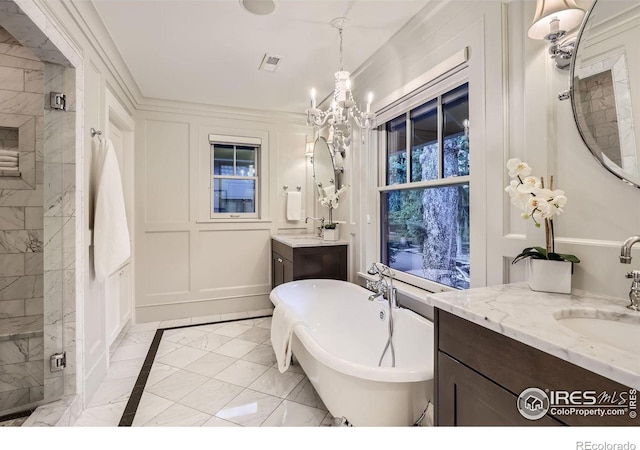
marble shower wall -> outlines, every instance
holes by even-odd
[[[19,150],[21,177],[0,177],[0,413],[42,400],[44,396],[44,384],[43,317],[44,309],[43,246],[44,224],[43,220],[44,164],[44,65],[30,50],[24,47],[5,30],[0,27],[0,128],[0,141],[3,149]]]

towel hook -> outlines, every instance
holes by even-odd
[[[90,130],[90,133],[92,138],[96,136],[97,134],[100,138],[103,132],[92,127]]]
[[[283,190],[286,191],[288,190],[288,185],[283,185]]]

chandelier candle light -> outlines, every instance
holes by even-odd
[[[374,116],[371,112],[371,105],[373,98],[372,92],[368,94],[365,111],[361,111],[357,106],[352,93],[352,85],[349,72],[344,70],[342,45],[343,35],[343,29],[347,19],[342,17],[331,20],[331,25],[338,30],[340,39],[340,70],[335,73],[333,99],[326,112],[317,107],[316,88],[311,88],[311,107],[307,111],[307,125],[319,127],[329,123],[329,135],[327,142],[333,144],[334,148],[344,156],[345,149],[351,145],[351,127],[350,118],[363,130],[370,128]]]
[[[523,211],[521,217],[526,220],[532,219],[536,227],[540,228],[544,222],[546,247],[527,247],[512,261],[513,265],[524,258],[528,263],[528,282],[531,289],[537,291],[571,293],[571,276],[573,269],[573,263],[580,263],[579,259],[573,255],[556,253],[553,219],[562,213],[567,201],[564,191],[560,190],[553,190],[553,175],[549,181],[549,188],[544,188],[544,177],[531,176],[532,168],[517,158],[507,161],[507,169],[512,180],[505,190],[511,197],[511,203]]]

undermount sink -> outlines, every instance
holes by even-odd
[[[596,343],[603,343],[627,352],[638,353],[640,344],[640,313],[635,314],[619,313],[606,311],[571,309],[569,310],[564,310],[554,314],[554,318],[562,325],[573,331],[586,337],[592,340]]]

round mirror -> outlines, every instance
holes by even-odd
[[[334,191],[337,184],[338,170],[334,164],[334,153],[327,142],[323,137],[319,137],[315,142],[313,154],[313,170],[315,183],[319,194],[322,198],[333,189]]]
[[[640,110],[640,54],[635,47],[640,37],[640,4],[636,1],[609,1],[595,0],[582,25],[578,37],[575,56],[571,66],[571,98],[575,121],[583,140],[591,152],[606,169],[630,184],[640,187],[640,175],[638,159],[640,130]],[[633,104],[638,105],[638,110],[634,112]]]

